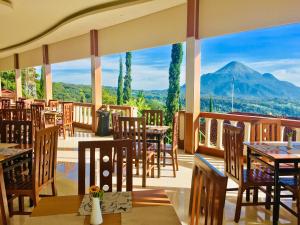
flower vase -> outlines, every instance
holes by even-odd
[[[293,148],[292,143],[292,137],[288,137],[288,143],[287,147],[290,149]]]
[[[90,218],[90,224],[93,225],[98,225],[103,223],[102,212],[101,213],[100,203],[100,199],[95,197],[93,197],[92,200],[92,210]]]

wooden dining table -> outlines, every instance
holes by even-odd
[[[7,197],[5,187],[4,176],[4,172],[11,169],[16,166],[18,166],[18,165],[14,163],[9,163],[16,159],[26,156],[26,158],[31,157],[32,157],[32,153],[33,149],[32,145],[24,145],[14,144],[4,143],[0,143],[0,216],[1,220],[0,221],[0,225],[5,225],[9,224],[9,215]]]
[[[161,224],[168,225],[177,225],[181,224],[179,219],[164,190],[148,190],[144,191],[132,191],[132,207],[131,211],[123,213],[105,214],[103,216],[103,225],[127,225],[131,224],[140,225]],[[78,212],[83,196],[58,196],[54,197],[42,198],[37,207],[33,209],[30,220],[24,224],[41,224],[41,221],[47,221],[49,225],[52,219],[58,224],[62,224],[66,225],[83,224],[85,225],[90,224],[90,216],[79,216]]]
[[[170,128],[169,126],[152,125],[148,125],[147,124],[146,129],[147,142],[157,144],[157,158],[158,176],[159,179],[160,175],[160,162],[161,148],[161,144],[164,140],[167,135],[167,133]]]
[[[62,116],[63,115],[62,112],[60,112],[52,110],[47,109],[45,110],[44,111],[45,119],[46,121],[50,121],[54,123],[53,124],[55,127],[57,124],[58,118],[59,120]]]
[[[300,163],[300,142],[293,142],[293,148],[287,148],[287,142],[253,142],[251,143],[244,143],[247,147],[247,170],[250,171],[251,167],[251,161],[254,160],[259,162],[263,164],[273,171],[274,175],[274,196],[273,219],[273,224],[276,225],[278,224],[279,217],[280,199],[280,189],[279,178],[282,176],[292,176],[300,173],[299,172],[298,163]],[[295,166],[280,166],[284,164],[289,164]]]

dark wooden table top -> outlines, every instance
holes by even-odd
[[[245,142],[244,144],[249,148],[259,154],[268,158],[273,161],[288,160],[299,160],[300,162],[300,142],[293,142],[293,148],[291,148],[291,149],[287,147],[287,142]]]

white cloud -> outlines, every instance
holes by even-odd
[[[264,61],[252,62],[247,63],[247,66],[248,65],[254,69],[262,73],[270,73],[274,75],[278,79],[290,82],[298,86],[300,86],[300,59],[281,59],[277,60],[268,60]]]

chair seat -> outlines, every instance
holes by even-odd
[[[249,173],[245,170],[243,171],[244,173],[244,183],[249,186],[256,186],[254,187],[261,186],[273,186],[274,184],[274,178],[268,174],[263,171],[259,169],[251,169]]]

